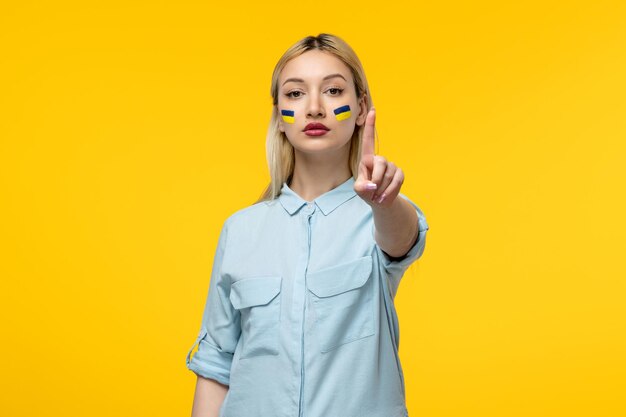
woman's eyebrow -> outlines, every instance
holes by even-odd
[[[331,74],[324,77],[322,80],[325,80],[333,78],[338,77],[342,78],[347,82],[346,78],[342,75],[338,73],[334,73],[336,74]],[[290,81],[294,82],[298,82],[303,83],[304,81],[303,79],[297,78],[290,78],[286,80],[285,80],[283,84],[283,85]]]

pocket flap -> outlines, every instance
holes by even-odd
[[[307,284],[310,291],[319,297],[326,297],[336,295],[363,286],[367,281],[372,271],[372,256],[368,255],[357,259],[328,267],[307,273]]]
[[[247,278],[233,283],[231,287],[230,298],[232,304],[235,309],[240,309],[258,305],[264,305],[268,303],[280,293],[282,277],[278,276],[267,276],[265,277],[259,277]]]

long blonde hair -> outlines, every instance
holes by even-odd
[[[278,61],[273,72],[271,86],[271,96],[273,100],[273,109],[266,139],[266,154],[271,180],[267,187],[256,202],[257,203],[268,200],[273,200],[280,195],[282,184],[290,181],[294,171],[295,161],[294,149],[283,132],[279,130],[278,91],[278,77],[288,61],[310,50],[315,49],[331,53],[346,64],[350,69],[354,80],[355,90],[359,99],[365,94],[367,110],[370,110],[373,104],[366,77],[361,62],[351,47],[342,39],[334,35],[326,33],[321,33],[317,36],[308,36],[302,39],[289,48]],[[358,177],[358,168],[361,155],[361,140],[365,124],[356,127],[352,136],[349,154],[349,165],[354,178]]]

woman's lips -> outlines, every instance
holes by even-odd
[[[325,134],[330,130],[320,129],[308,129],[310,130],[305,130],[304,133],[309,136],[320,136]]]

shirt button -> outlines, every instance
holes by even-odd
[[[310,214],[314,212],[315,210],[315,204],[312,202],[308,202],[304,210],[306,214]]]

